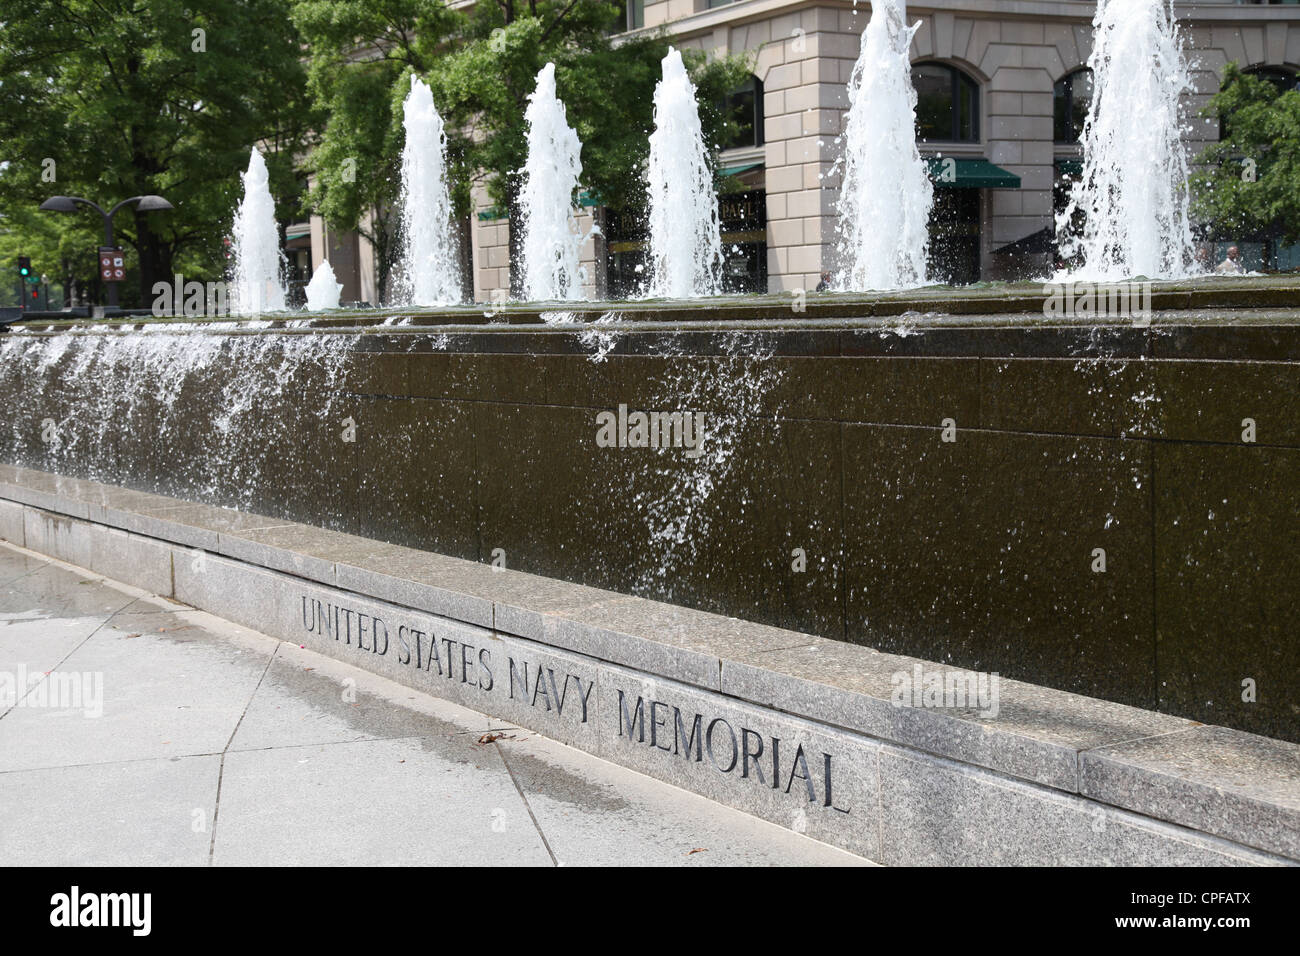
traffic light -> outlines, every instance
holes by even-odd
[[[27,280],[32,274],[31,262],[30,257],[20,256],[18,259],[18,267],[19,275],[23,280]]]

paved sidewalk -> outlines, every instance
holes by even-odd
[[[491,865],[855,865],[858,858],[518,728],[496,725],[483,716],[313,653],[97,575],[0,542],[0,865],[486,864]]]

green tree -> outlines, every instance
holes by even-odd
[[[1203,115],[1220,120],[1223,138],[1203,151],[1199,159],[1200,167],[1193,181],[1196,215],[1218,235],[1238,237],[1275,237],[1286,243],[1300,242],[1300,90],[1285,89],[1271,78],[1244,73],[1234,64],[1227,65],[1220,91],[1213,97]]]
[[[0,221],[0,292],[0,304],[13,304],[16,300],[16,259],[20,256],[30,256],[35,274],[47,276],[51,286],[60,290],[66,299],[75,295],[80,300],[97,295],[99,288],[96,250],[102,239],[102,231],[93,227],[88,217],[54,216],[39,212],[33,203],[12,207]],[[134,277],[133,269],[127,279]]]
[[[239,174],[247,165],[248,150],[258,143],[265,150],[284,221],[293,217],[299,190],[293,160],[314,117],[305,109],[305,75],[298,38],[288,18],[290,0],[7,0],[0,40],[0,146],[8,163],[0,175],[0,207],[17,229],[16,206],[33,206],[53,194],[82,195],[105,206],[138,194],[163,194],[176,208],[174,212],[147,214],[125,208],[114,221],[118,241],[133,250],[138,263],[140,303],[150,301],[152,284],[178,270],[200,278],[218,276],[226,266],[223,241],[240,194]],[[100,227],[92,211],[78,211],[92,233]]]
[[[584,187],[604,204],[617,209],[636,209],[641,203],[649,136],[653,126],[653,91],[670,44],[666,35],[653,34],[614,41],[608,30],[624,12],[621,4],[586,0],[503,0],[476,6],[461,45],[435,61],[429,79],[443,115],[457,131],[456,150],[465,168],[477,171],[492,198],[509,216],[513,266],[519,263],[516,245],[522,231],[518,200],[519,174],[527,159],[524,113],[539,70],[548,62],[555,62],[557,93],[565,103],[568,117],[583,143]],[[719,107],[726,93],[741,84],[749,72],[747,61],[737,57],[709,58],[697,51],[682,51],[697,87],[705,136],[715,142],[729,124]],[[518,270],[512,268],[512,286],[519,284]]]
[[[375,244],[385,278],[396,252],[396,220],[389,213],[397,199],[401,142],[401,104],[414,72],[431,84],[436,105],[447,123],[455,205],[460,216],[469,214],[471,187],[481,185],[510,219],[512,244],[519,238],[518,175],[526,160],[525,109],[538,72],[548,61],[556,64],[557,91],[583,144],[583,187],[603,204],[620,209],[639,207],[644,190],[643,173],[653,121],[653,93],[670,40],[661,34],[617,39],[609,32],[624,14],[622,4],[595,0],[496,0],[460,14],[433,0],[396,0],[375,4],[297,0],[294,17],[312,49],[312,90],[332,113],[313,158],[316,206],[338,229],[360,229]],[[750,65],[740,57],[709,58],[697,51],[683,51],[698,88],[705,135],[715,142],[733,127],[720,107],[725,95],[746,79]],[[356,158],[356,182],[342,182],[338,174],[343,158]],[[364,116],[349,118],[349,95],[365,102]],[[385,82],[389,84],[386,112],[379,112]]]
[[[291,14],[309,49],[309,91],[322,119],[308,164],[313,180],[310,202],[333,229],[357,232],[371,243],[376,253],[379,296],[383,301],[397,253],[399,218],[395,213],[400,185],[400,155],[402,147],[401,104],[412,72],[424,72],[437,48],[454,34],[464,19],[440,0],[296,0]]]

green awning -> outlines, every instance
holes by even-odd
[[[1062,176],[1077,177],[1082,176],[1083,170],[1083,164],[1082,160],[1076,159],[1058,159],[1055,164],[1058,171]]]
[[[479,221],[492,221],[506,218],[506,213],[495,207],[492,207],[478,212],[477,217]]]
[[[927,158],[930,178],[938,188],[994,188],[1021,189],[1021,178],[982,158],[972,159],[951,157]]]
[[[765,163],[759,162],[721,168],[718,173],[718,178],[725,178],[731,176],[736,176],[763,167]]]
[[[302,238],[310,235],[310,229],[303,231],[286,232],[286,240],[293,240]]]

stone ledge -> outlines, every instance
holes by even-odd
[[[1300,746],[1014,681],[1001,681],[997,718],[981,719],[976,708],[894,707],[894,676],[952,668],[824,639],[319,529],[5,465],[0,467],[0,527],[0,536],[32,549],[164,593],[259,630],[284,611],[286,581],[301,591],[306,580],[359,602],[435,615],[448,627],[466,628],[480,641],[522,641],[537,654],[622,667],[652,683],[663,681],[763,712],[766,720],[807,721],[863,745],[889,744],[904,748],[917,760],[928,756],[992,775],[1005,787],[1018,780],[1085,801],[1081,806],[1114,808],[1292,859],[1300,859]],[[860,852],[878,852],[879,842],[857,845]]]
[[[959,669],[827,640],[820,644],[744,656],[722,662],[722,692],[970,764],[981,766],[1068,792],[1079,792],[1079,755],[1093,748],[1198,726],[1193,721],[1012,680],[999,680],[997,715],[981,720],[977,702],[964,709],[900,707],[893,703],[895,675],[963,673]]]
[[[1191,729],[1100,748],[1081,755],[1081,792],[1087,797],[1209,832],[1294,859],[1300,859],[1300,746],[1217,726],[1197,726]]]
[[[173,549],[143,536],[24,508],[33,526],[47,521],[75,526],[77,540],[104,539],[118,549],[91,548],[102,571],[115,569],[136,580],[160,567],[175,568],[177,596],[213,613],[508,722],[534,729],[557,740],[877,861],[903,865],[1286,865],[1288,860],[1225,839],[1088,799],[793,716],[706,690],[442,617],[413,610],[223,557]]]
[[[984,288],[934,286],[895,292],[855,293],[810,293],[803,312],[792,316],[789,293],[716,296],[703,303],[677,300],[571,303],[564,309],[585,323],[612,315],[619,324],[680,328],[683,323],[775,321],[794,326],[820,321],[864,321],[874,318],[892,318],[909,313],[941,313],[958,321],[982,320],[982,324],[996,324],[1031,316],[1036,324],[1048,324],[1043,315],[1043,282],[998,283]],[[504,303],[485,313],[482,304],[408,310],[403,325],[392,326],[393,315],[372,310],[344,310],[327,316],[258,320],[258,328],[301,333],[322,329],[377,329],[389,334],[431,327],[457,327],[473,331],[500,330],[543,324],[543,315],[553,310],[526,303]],[[1204,277],[1193,280],[1160,280],[1152,282],[1152,305],[1157,312],[1276,310],[1283,323],[1295,322],[1298,285],[1293,276],[1262,277]],[[195,319],[162,319],[134,316],[95,323],[99,327],[125,331],[176,324],[192,329]],[[42,318],[23,322],[24,334],[59,332],[87,327],[87,320]],[[242,325],[238,317],[197,322],[204,328],[237,332]],[[1071,320],[1079,326],[1132,325],[1130,321],[1095,318]]]

